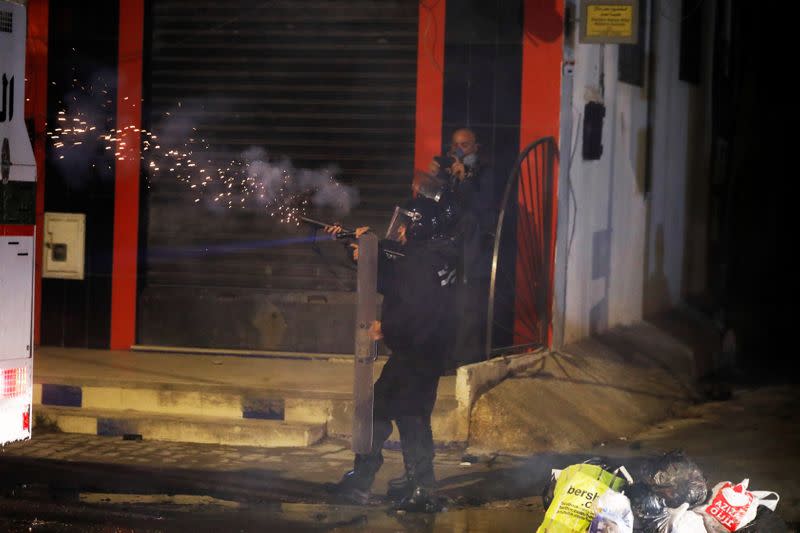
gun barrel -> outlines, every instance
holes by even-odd
[[[323,222],[303,216],[300,216],[299,219],[304,222],[308,224],[320,227],[325,227],[329,225]]]
[[[342,227],[342,231],[331,236],[334,239],[355,239],[355,231],[351,229]],[[299,219],[307,224],[321,228],[329,227],[330,226],[334,226],[334,224],[329,224],[304,216],[299,217]]]

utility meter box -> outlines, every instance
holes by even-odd
[[[84,279],[85,222],[85,214],[75,213],[59,213],[47,212],[44,217],[43,254],[43,262],[42,277],[47,278],[75,279],[80,280]]]

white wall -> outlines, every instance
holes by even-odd
[[[565,344],[618,325],[629,324],[642,319],[645,313],[674,305],[680,300],[683,291],[687,238],[687,181],[704,158],[696,130],[702,121],[695,116],[698,90],[678,79],[680,3],[665,1],[652,3],[656,29],[654,33],[655,59],[651,141],[651,187],[649,195],[645,190],[648,142],[648,96],[647,89],[617,81],[618,45],[565,45],[565,61],[574,60],[571,79],[564,83],[566,103],[562,107],[561,171],[559,178],[559,227],[556,257],[556,292],[554,300],[554,327],[564,329],[555,333],[556,344]],[[603,128],[603,155],[598,161],[584,161],[581,154],[584,106],[589,101],[599,101],[607,107]]]
[[[710,84],[713,43],[713,2],[703,3],[703,12],[692,12],[690,16],[704,16],[706,23],[705,42],[702,50],[695,51],[703,56],[704,71],[702,83],[698,85],[679,80],[680,28],[681,13],[680,2],[655,1],[656,11],[654,82],[652,190],[649,199],[648,241],[646,263],[645,313],[653,313],[670,308],[681,302],[687,293],[702,291],[705,287],[710,137]]]

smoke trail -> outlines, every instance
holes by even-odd
[[[75,78],[57,114],[58,125],[48,131],[54,161],[60,166],[66,176],[78,185],[84,180],[88,168],[102,167],[101,172],[111,177],[113,160],[134,157],[130,141],[132,132],[141,135],[141,157],[147,171],[148,187],[161,186],[171,188],[179,184],[187,188],[187,195],[194,203],[211,210],[236,209],[263,210],[281,223],[294,223],[312,207],[331,209],[337,217],[346,216],[359,200],[358,190],[337,181],[338,168],[333,164],[317,169],[296,168],[287,157],[271,158],[266,148],[253,147],[230,159],[222,160],[219,154],[225,152],[224,148],[212,147],[198,127],[205,105],[199,101],[177,102],[173,109],[164,112],[153,131],[140,130],[133,125],[113,124],[111,118],[114,90],[105,80],[114,78],[108,73],[94,73],[90,83],[82,83]],[[128,146],[121,140],[123,132],[127,134]]]
[[[266,150],[254,147],[244,152],[242,156],[249,179],[255,180],[256,190],[263,191],[263,199],[267,205],[277,202],[299,200],[301,206],[303,201],[310,199],[311,205],[321,208],[325,207],[333,209],[337,216],[346,215],[358,202],[359,198],[357,189],[342,184],[334,178],[338,173],[338,168],[332,165],[318,170],[298,169],[293,166],[290,160],[283,158],[277,161],[271,161]]]

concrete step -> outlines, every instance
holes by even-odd
[[[350,437],[352,429],[352,421],[353,403],[351,398],[325,399],[316,399],[286,398],[285,403],[285,420],[312,423],[325,423],[329,435],[344,437]],[[457,413],[458,403],[455,398],[439,395],[431,417],[432,431],[435,442],[442,444],[448,444],[458,442],[458,420]],[[400,440],[396,427],[388,440],[395,442]]]
[[[205,416],[236,419],[248,418],[265,419],[283,419],[283,401],[280,394],[229,387],[201,387],[178,384],[157,384],[137,383],[113,384],[62,382],[56,379],[47,379],[47,383],[34,385],[34,404],[57,407],[80,407],[86,409],[125,410],[134,409],[141,412],[169,415]]]
[[[35,424],[55,425],[63,432],[103,435],[108,436],[141,435],[142,439],[166,441],[266,447],[304,447],[314,444],[326,435],[325,424],[315,423],[289,422],[281,420],[235,419],[211,416],[174,416],[129,410],[94,409],[75,407],[40,406],[33,407]]]
[[[133,413],[154,418],[169,418],[212,419],[232,424],[263,421],[280,422],[322,427],[327,434],[346,437],[351,434],[353,406],[351,394],[328,391],[271,390],[172,383],[168,384],[133,382],[109,384],[93,380],[72,380],[49,377],[39,377],[44,383],[35,383],[33,397],[35,409],[40,412],[63,409],[73,417],[82,412],[91,413],[102,411],[112,418]],[[458,405],[455,399],[440,391],[432,417],[434,439],[441,444],[455,442],[458,429],[455,414]],[[82,426],[72,418],[60,426],[64,432],[74,432],[70,428]],[[390,440],[399,440],[396,430]],[[177,437],[161,440],[181,440]]]

